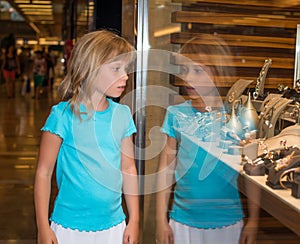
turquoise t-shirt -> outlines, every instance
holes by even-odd
[[[169,215],[173,220],[192,227],[208,229],[209,228],[219,228],[234,224],[243,218],[243,212],[238,189],[237,184],[238,173],[222,162],[194,143],[185,136],[187,130],[191,131],[191,118],[196,116],[205,118],[203,125],[195,133],[200,141],[202,140],[201,136],[204,137],[211,133],[215,133],[218,126],[213,124],[217,121],[209,121],[209,113],[200,113],[192,107],[190,100],[181,104],[169,107],[167,111],[161,131],[171,137],[175,138],[178,143],[177,162],[175,170],[175,177],[176,183],[174,191],[174,200]],[[209,168],[208,173],[204,175],[200,175],[204,168]]]
[[[76,229],[80,231],[97,231],[107,229],[120,223],[126,218],[122,208],[122,176],[120,168],[121,166],[121,142],[123,138],[128,137],[137,131],[133,121],[130,110],[127,106],[116,103],[109,99],[109,105],[107,109],[103,111],[93,113],[89,119],[87,115],[83,115],[81,120],[72,113],[70,106],[68,102],[61,102],[53,106],[45,124],[41,130],[55,134],[62,138],[62,144],[58,153],[56,169],[56,178],[59,191],[55,201],[54,208],[50,220],[67,228]],[[81,105],[81,111],[86,111],[85,107]]]

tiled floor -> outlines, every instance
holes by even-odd
[[[36,228],[34,215],[33,198],[33,182],[40,136],[40,128],[43,123],[49,107],[53,103],[53,99],[43,98],[39,100],[32,99],[32,95],[28,94],[23,97],[19,95],[19,86],[17,86],[16,96],[12,99],[6,99],[5,85],[1,82],[0,89],[0,177],[0,244],[20,244],[30,244],[35,243],[36,235]]]
[[[42,95],[40,100],[32,99],[30,93],[23,97],[18,95],[13,99],[6,99],[5,87],[2,82],[0,85],[0,244],[36,244],[36,229],[33,202],[33,181],[34,175],[40,136],[40,129],[49,111],[50,106],[55,103],[55,94],[49,97]],[[300,237],[296,235],[266,213],[262,213],[261,224],[258,239],[258,244],[293,244],[300,243]],[[146,195],[145,202],[143,241],[144,244],[150,244],[154,243],[155,230],[154,217],[154,195]],[[157,120],[152,113],[150,120]]]

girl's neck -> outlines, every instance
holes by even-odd
[[[99,99],[100,98],[96,99],[95,99],[92,101],[94,109],[97,111],[103,111],[107,109],[109,104],[107,99],[106,96],[103,96]]]
[[[203,100],[201,99],[192,99],[191,102],[192,106],[196,109],[201,112],[207,112],[206,108],[207,106]]]

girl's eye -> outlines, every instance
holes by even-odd
[[[113,71],[118,72],[120,69],[120,67],[113,67]]]
[[[180,73],[181,75],[184,74],[188,73],[188,68],[185,66],[181,65],[180,68]]]
[[[205,71],[201,68],[195,68],[194,71],[196,73],[203,73]]]

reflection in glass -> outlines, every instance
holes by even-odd
[[[182,103],[168,107],[161,130],[166,138],[166,144],[161,154],[159,172],[166,170],[166,175],[160,174],[158,178],[158,187],[165,186],[164,190],[157,193],[157,242],[166,243],[174,239],[174,243],[200,243],[200,240],[205,240],[204,243],[238,243],[242,232],[244,215],[237,185],[237,180],[239,173],[222,162],[222,149],[216,147],[221,136],[222,118],[222,101],[215,83],[217,77],[225,77],[226,67],[224,60],[228,63],[229,48],[223,40],[214,35],[198,35],[183,46],[178,64],[182,66],[180,74],[188,100]],[[167,212],[172,187],[170,174],[175,178],[174,195],[171,209]],[[210,39],[211,45],[194,45],[203,38]],[[244,228],[247,230],[247,223]]]

